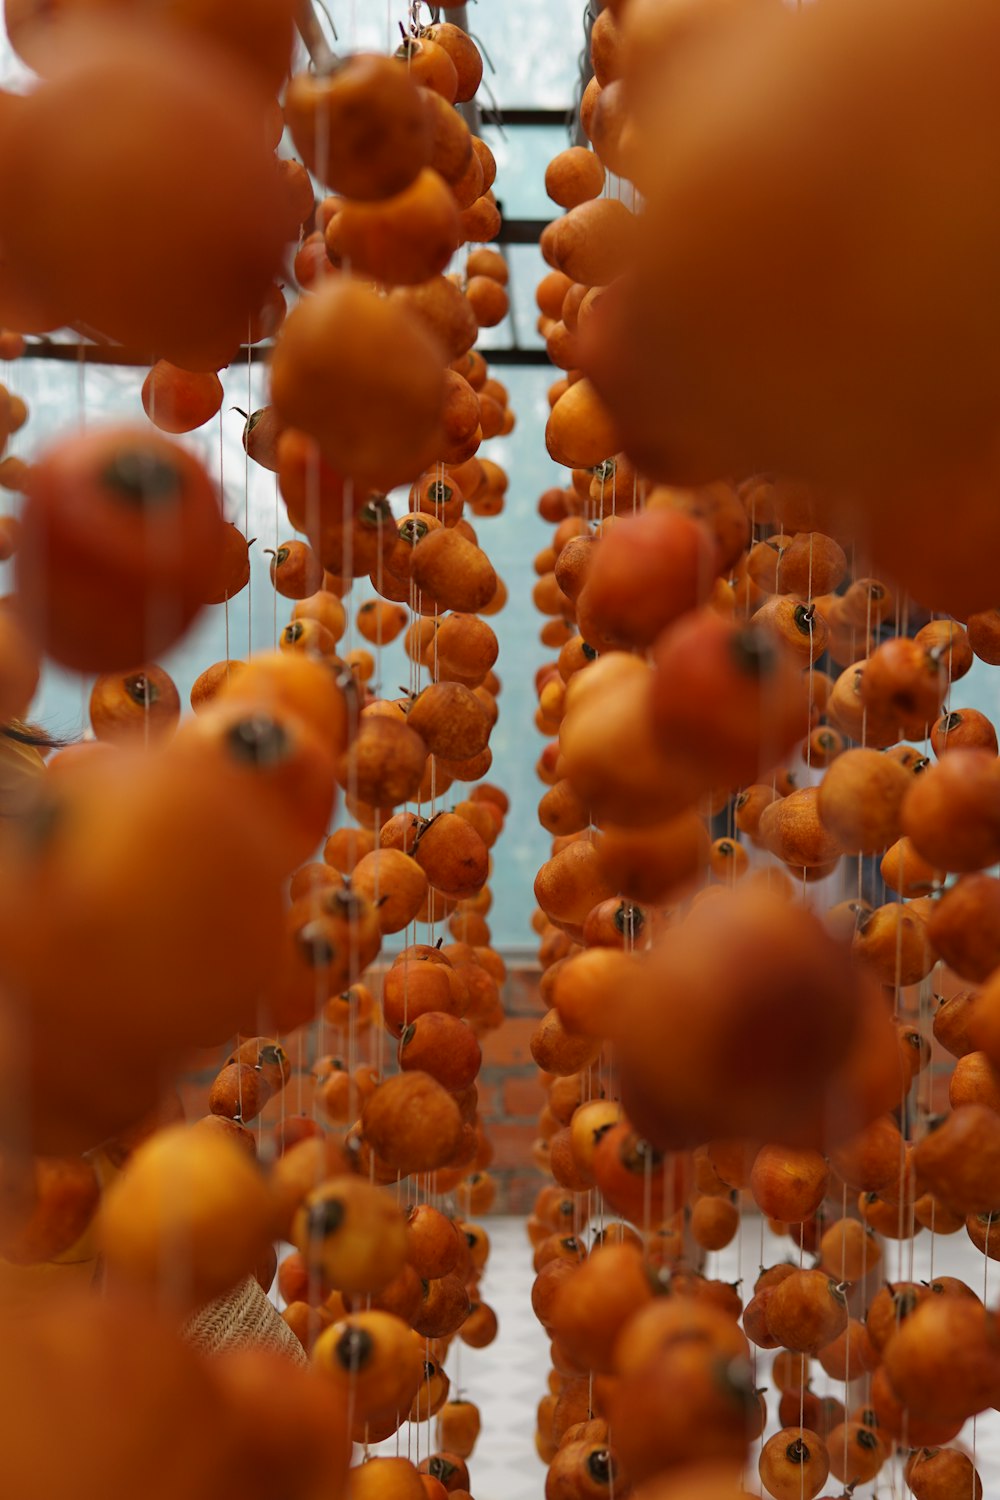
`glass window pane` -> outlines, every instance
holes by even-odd
[[[497,175],[494,191],[506,217],[527,218],[549,220],[557,211],[545,190],[544,180],[545,168],[551,159],[570,144],[569,130],[562,126],[505,125],[502,129],[483,123],[482,135],[497,161]]]
[[[579,75],[579,58],[585,44],[583,0],[511,0],[475,0],[467,9],[469,30],[485,47],[498,71],[494,74],[487,70],[486,81],[501,106],[541,106],[569,109],[573,102]]]

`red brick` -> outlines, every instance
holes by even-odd
[[[497,1196],[492,1213],[528,1215],[531,1211],[539,1190],[545,1184],[543,1174],[534,1169],[529,1171],[517,1170],[503,1173],[499,1178]],[[525,1233],[525,1257],[529,1252],[529,1242]]]
[[[532,970],[512,970],[509,974],[504,993],[505,1007],[510,1015],[543,1015],[546,1009],[539,992],[539,972]]]
[[[947,1113],[951,1109],[949,1094],[949,1089],[951,1074],[951,1069],[939,1071],[935,1069],[931,1082],[929,1106],[932,1112],[939,1113]],[[921,1101],[926,1100],[926,1084],[922,1078],[918,1086]]]
[[[537,1127],[531,1124],[500,1123],[488,1126],[487,1133],[496,1153],[490,1169],[518,1168],[525,1169],[533,1166],[531,1150],[537,1135]]]
[[[504,1114],[509,1117],[531,1117],[536,1118],[546,1102],[546,1092],[537,1071],[530,1076],[509,1076],[504,1082],[502,1088],[502,1103]]]
[[[497,1118],[502,1117],[502,1107],[501,1089],[499,1083],[486,1079],[480,1074],[476,1081],[476,1085],[478,1096],[478,1113],[482,1119]]]
[[[530,1041],[536,1029],[537,1022],[530,1018],[515,1018],[507,1019],[499,1029],[488,1034],[482,1041],[483,1067],[523,1065],[531,1062]]]

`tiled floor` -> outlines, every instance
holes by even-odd
[[[1000,1266],[979,1255],[964,1233],[943,1237],[921,1233],[914,1242],[883,1241],[885,1280],[929,1280],[934,1276],[953,1275],[961,1278],[993,1307],[1000,1296]],[[790,1240],[773,1236],[756,1220],[746,1220],[741,1237],[723,1251],[709,1256],[705,1274],[732,1281],[742,1277],[749,1284],[761,1266],[792,1259]],[[973,1455],[984,1487],[984,1500],[1000,1500],[1000,1413],[992,1411],[967,1424],[956,1443]],[[883,1468],[874,1485],[856,1487],[858,1499],[900,1500],[911,1495],[902,1478],[902,1461],[896,1460]],[[812,1386],[820,1396],[828,1392],[843,1398],[844,1386],[827,1379],[814,1360],[817,1377]],[[751,1453],[748,1489],[755,1493],[759,1488],[757,1477],[758,1444]],[[758,1385],[767,1386],[770,1355],[759,1354]],[[839,1494],[839,1486],[831,1477],[827,1488],[831,1495]],[[772,1387],[766,1398],[772,1411],[777,1406]],[[777,1420],[770,1421],[766,1436],[777,1429]]]
[[[483,1290],[501,1321],[498,1338],[490,1348],[480,1351],[460,1350],[462,1392],[480,1406],[484,1427],[469,1467],[475,1500],[543,1500],[545,1470],[534,1450],[535,1408],[546,1387],[549,1345],[530,1309],[531,1255],[522,1218],[487,1219],[492,1248]],[[787,1259],[790,1242],[765,1233],[762,1251],[759,1221],[747,1221],[741,1239],[709,1260],[706,1273],[728,1280],[752,1281],[761,1265]],[[960,1439],[974,1453],[987,1500],[1000,1500],[1000,1413],[991,1412],[968,1424]],[[962,1234],[935,1239],[933,1273],[959,1275],[983,1295],[985,1263]],[[930,1239],[925,1233],[916,1241],[911,1265],[908,1246],[885,1242],[887,1278],[920,1280],[931,1276]],[[875,1487],[858,1487],[857,1496],[893,1500],[909,1497],[898,1463],[883,1470]],[[988,1302],[995,1305],[1000,1295],[1000,1265],[987,1262],[989,1274],[985,1281]],[[768,1355],[761,1355],[759,1383],[767,1386]],[[749,1467],[750,1489],[756,1490],[756,1448]],[[824,1393],[822,1371],[814,1387]],[[840,1486],[830,1480],[830,1494],[836,1494]]]
[[[545,1469],[534,1451],[535,1409],[546,1388],[549,1344],[530,1310],[531,1254],[522,1218],[486,1219],[492,1247],[482,1292],[499,1317],[499,1335],[491,1347],[477,1352],[455,1343],[447,1361],[453,1391],[476,1402],[482,1414],[482,1432],[469,1466],[474,1500],[544,1500]],[[927,1279],[932,1275],[959,1275],[993,1306],[1000,1297],[1000,1265],[983,1261],[963,1235],[935,1238],[932,1267],[930,1237],[923,1234],[912,1247],[885,1242],[886,1279]],[[707,1260],[706,1273],[727,1280],[753,1281],[760,1266],[788,1259],[790,1242],[760,1231],[759,1221],[747,1220],[737,1242]],[[975,1457],[987,1500],[1000,1500],[1000,1413],[990,1412],[965,1427],[960,1440]],[[436,1446],[433,1427],[405,1425],[400,1434],[374,1451],[421,1457]],[[884,1469],[874,1487],[858,1487],[857,1496],[896,1500],[908,1495],[898,1461]],[[768,1386],[769,1355],[760,1355],[758,1384]],[[820,1373],[813,1387],[822,1395],[826,1389],[843,1393]],[[748,1489],[756,1491],[756,1448],[748,1469]],[[831,1479],[829,1493],[836,1494],[839,1487]]]
[[[530,1291],[533,1278],[531,1253],[523,1218],[498,1218],[485,1220],[491,1239],[491,1254],[484,1283],[484,1294],[498,1315],[500,1326],[497,1339],[487,1350],[462,1350],[462,1378],[467,1394],[481,1406],[484,1427],[469,1467],[475,1500],[542,1500],[546,1470],[535,1450],[536,1405],[545,1392],[549,1367],[548,1340],[531,1310]]]
[[[474,1500],[542,1500],[546,1470],[534,1449],[536,1406],[544,1392],[549,1365],[548,1341],[530,1308],[531,1254],[523,1218],[489,1217],[484,1222],[490,1236],[491,1248],[482,1294],[499,1318],[499,1335],[489,1348],[473,1351],[455,1340],[446,1367],[452,1382],[452,1393],[476,1402],[482,1415],[482,1431],[469,1465]],[[420,1456],[428,1452],[428,1432],[426,1424],[419,1436]],[[397,1442],[393,1438],[377,1450],[394,1454]],[[430,1452],[437,1446],[431,1421]],[[399,1451],[407,1453],[405,1428]],[[410,1456],[415,1456],[416,1446],[411,1436]]]

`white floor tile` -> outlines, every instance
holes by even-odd
[[[478,1403],[482,1418],[482,1432],[469,1464],[474,1500],[543,1500],[546,1469],[535,1453],[534,1439],[537,1403],[545,1393],[549,1367],[547,1339],[531,1312],[532,1255],[523,1218],[488,1218],[491,1252],[483,1287],[484,1296],[499,1317],[499,1335],[490,1348],[476,1351],[454,1343],[447,1364],[453,1391]],[[959,1275],[993,1306],[1000,1296],[1000,1265],[984,1261],[962,1235],[934,1239],[932,1268],[930,1236],[923,1234],[912,1246],[885,1242],[886,1279],[928,1279],[933,1275]],[[761,1231],[759,1221],[747,1220],[737,1241],[723,1252],[707,1257],[706,1274],[751,1285],[760,1266],[793,1258],[791,1242]],[[1000,1413],[992,1411],[966,1426],[958,1441],[974,1454],[987,1500],[1000,1500]],[[406,1424],[399,1435],[372,1451],[422,1457],[437,1446],[432,1424]],[[908,1496],[898,1460],[883,1470],[875,1485],[857,1489],[858,1499],[901,1500]],[[842,1394],[843,1388],[827,1380],[817,1366],[816,1392]],[[760,1353],[758,1383],[767,1386],[770,1355]],[[755,1446],[748,1472],[748,1489],[757,1491]],[[830,1494],[837,1494],[837,1484],[830,1480]]]

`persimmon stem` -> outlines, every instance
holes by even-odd
[[[411,852],[415,852],[416,849],[424,835],[428,830],[437,820],[441,815],[440,811],[430,819],[426,820],[422,819],[418,819],[422,824],[414,840]]]

